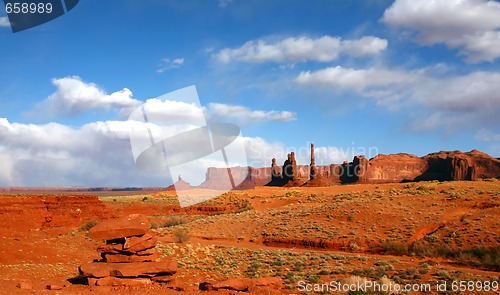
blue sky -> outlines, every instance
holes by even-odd
[[[480,150],[500,158],[500,2],[472,0],[424,1],[397,0],[341,1],[253,1],[231,0],[182,1],[130,0],[110,1],[82,0],[72,11],[50,22],[23,32],[11,33],[4,8],[0,9],[0,176],[0,186],[141,186],[166,185],[171,182],[169,175],[152,176],[136,169],[127,134],[127,112],[150,99],[195,84],[204,113],[212,120],[237,124],[241,129],[249,165],[268,166],[273,155],[281,164],[288,150],[307,150],[309,143],[315,142],[319,163],[326,164],[351,160],[354,154],[364,153],[368,156],[404,152],[421,156],[439,150]],[[307,154],[300,152],[299,163],[308,164]],[[173,107],[166,113],[179,111]]]

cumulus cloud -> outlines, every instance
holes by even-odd
[[[210,103],[207,108],[200,106],[199,101],[182,101],[174,100],[177,94],[181,99],[185,93],[168,93],[170,99],[162,97],[148,99],[144,102],[134,99],[131,91],[127,88],[108,94],[95,84],[82,81],[80,77],[76,76],[56,79],[52,79],[52,83],[56,86],[57,90],[37,106],[50,114],[76,114],[93,109],[116,109],[122,116],[127,116],[140,106],[148,115],[149,120],[174,124],[204,124],[206,116],[212,118],[220,117],[242,123],[258,120],[263,121],[290,121],[296,119],[296,114],[288,111],[275,111],[253,110],[245,106],[216,103]]]
[[[414,37],[416,42],[425,45],[441,43],[445,44],[450,48],[459,50],[459,54],[464,55],[469,62],[493,61],[500,57],[500,3],[496,1],[476,0],[429,1],[425,0],[397,0],[385,11],[382,21],[391,26],[408,30]]]
[[[449,77],[445,77],[437,79],[428,77],[423,85],[414,85],[412,90],[414,98],[424,104],[425,106],[443,111],[458,112],[473,112],[483,110],[500,110],[500,73],[480,71],[482,72],[474,72],[466,75]]]
[[[410,81],[416,78],[412,74],[401,71],[375,68],[361,69],[346,68],[339,66],[335,66],[311,72],[312,71],[303,71],[294,79],[301,84],[308,84],[332,87],[349,89],[359,91],[361,91],[367,88],[377,86],[386,86]]]
[[[370,97],[376,100],[378,105],[383,105],[391,109],[420,106],[421,108],[409,115],[414,121],[410,123],[410,129],[416,131],[428,131],[443,127],[449,130],[459,130],[463,127],[479,126],[493,124],[500,124],[497,114],[500,109],[500,74],[495,72],[479,71],[463,75],[444,75],[438,67],[420,69],[411,71],[370,68],[366,69],[347,69],[339,66],[311,72],[301,72],[296,79],[297,83],[305,85],[318,85],[344,91],[353,91],[366,97]]]
[[[341,55],[346,55],[356,57],[375,55],[386,49],[388,44],[387,40],[372,36],[365,36],[359,39],[349,40],[343,40],[339,37],[325,36],[319,38],[299,37],[293,37],[287,38],[273,42],[268,42],[264,40],[255,40],[249,41],[240,47],[235,49],[225,48],[214,55],[220,62],[227,63],[234,61],[240,61],[252,63],[263,63],[267,62],[288,63],[293,63],[310,61],[329,62],[336,60]]]
[[[167,58],[163,58],[158,66],[157,73],[162,73],[170,69],[180,68],[181,65],[184,64],[184,58],[177,58],[170,60],[172,59]]]
[[[171,124],[181,124],[186,123],[203,125],[206,118],[215,121],[221,119],[228,120],[235,123],[247,123],[253,121],[291,121],[297,119],[295,113],[288,111],[279,111],[273,110],[269,111],[259,110],[254,110],[244,106],[219,103],[209,103],[206,108],[196,104],[172,100],[164,100],[158,98],[148,99],[141,107],[147,115],[149,121],[156,122],[161,122]],[[142,111],[137,116],[142,120]]]
[[[10,25],[10,21],[9,23],[8,17],[4,16],[5,17],[0,17],[0,27],[9,27]]]
[[[205,109],[198,104],[181,101],[171,100],[163,100],[159,98],[154,98],[152,99],[147,99],[141,107],[147,115],[150,121],[167,122],[171,124],[176,124],[189,122],[197,124],[201,124],[205,121],[204,112]],[[140,116],[142,120],[142,112]]]
[[[136,168],[131,150],[131,145],[129,140],[130,124],[147,124],[153,134],[157,139],[165,131],[160,127],[150,123],[115,121],[94,122],[75,128],[56,123],[52,123],[40,125],[15,123],[10,122],[5,118],[0,118],[0,157],[2,164],[0,168],[0,185],[5,186],[88,186],[92,187],[103,186],[121,187],[140,186],[165,186],[171,183],[170,173],[165,170],[160,173],[148,173]],[[200,171],[194,167],[187,166],[180,170],[184,178],[198,184],[204,180],[206,170]],[[217,160],[204,159],[205,167],[214,166],[225,167],[223,159]],[[236,164],[247,165],[242,162]]]
[[[90,109],[130,109],[138,106],[141,102],[132,97],[132,92],[127,88],[109,94],[95,84],[84,82],[79,76],[71,76],[73,77],[57,78],[52,79],[52,83],[56,86],[56,91],[53,93],[38,106],[51,114],[78,114]]]
[[[410,126],[411,130],[418,131],[431,131],[440,128],[444,128],[446,132],[450,132],[462,130],[465,128],[481,128],[500,125],[500,119],[497,114],[500,110],[500,74],[492,72],[475,72],[464,75],[436,78],[427,77],[422,83],[410,85],[405,94],[411,102],[425,107],[429,111],[421,115],[412,122]]]
[[[256,110],[252,110],[246,107],[238,105],[233,105],[218,103],[210,103],[208,106],[208,111],[211,117],[215,119],[218,117],[222,117],[231,119],[240,122],[245,122],[258,120],[263,121],[289,121],[296,120],[296,114],[292,112],[288,111],[278,111],[274,110],[268,111]]]
[[[142,174],[135,169],[128,138],[128,122],[117,121],[97,122],[89,123],[77,129],[56,123],[43,124],[43,125],[12,123],[5,118],[0,118],[0,148],[5,165],[0,166],[0,185],[9,186],[119,186],[158,185],[164,182],[168,182],[168,178],[146,175]]]

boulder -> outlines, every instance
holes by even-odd
[[[82,276],[89,277],[95,277],[100,278],[109,276],[118,277],[135,277],[142,276],[169,275],[175,274],[177,271],[177,263],[172,261],[167,261],[163,262],[146,262],[124,263],[93,263],[83,264],[79,266],[79,271]]]
[[[139,214],[132,214],[127,216],[115,219],[103,221],[95,226],[89,230],[90,237],[97,240],[112,240],[122,238],[135,236],[139,236],[143,235],[147,233],[151,227],[151,225],[148,219],[145,215]]]
[[[63,288],[64,287],[60,285],[56,285],[50,284],[51,285],[46,285],[46,289],[51,290],[62,290]]]
[[[211,283],[207,282],[203,282],[199,284],[199,290],[204,291],[208,291],[215,290],[215,289]]]
[[[98,280],[97,278],[93,278],[89,277],[88,279],[87,277],[88,285],[91,286],[96,286]]]
[[[245,278],[238,278],[236,279],[231,279],[219,282],[212,285],[213,289],[224,289],[238,291],[246,291],[251,285],[251,279]]]

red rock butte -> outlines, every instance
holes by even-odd
[[[259,186],[302,186],[317,187],[341,184],[366,183],[393,183],[436,180],[440,181],[473,180],[488,178],[500,178],[500,160],[492,157],[485,153],[475,150],[469,152],[453,151],[443,151],[420,157],[410,154],[402,153],[386,155],[380,154],[368,160],[364,155],[355,156],[351,162],[321,166],[316,166],[314,152],[314,145],[311,143],[311,161],[309,165],[297,165],[294,152],[288,154],[282,166],[277,165],[277,160],[273,158],[270,167],[260,168],[248,167],[231,167],[231,174],[236,179],[244,179],[235,189],[248,189]],[[227,182],[227,168],[217,168],[211,167],[207,169],[206,179],[198,188],[219,189]],[[193,187],[181,180],[179,187]]]

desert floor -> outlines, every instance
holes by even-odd
[[[397,284],[430,284],[434,295],[436,284],[447,282],[448,293],[453,293],[452,284],[473,282],[474,286],[465,293],[496,294],[500,291],[479,292],[480,287],[498,285],[500,270],[500,180],[449,182],[429,182],[398,184],[364,184],[311,188],[293,188],[261,187],[249,190],[228,192],[217,198],[186,208],[180,208],[173,192],[131,194],[101,193],[96,197],[90,194],[26,194],[4,193],[0,197],[0,294],[244,294],[236,291],[198,291],[198,283],[215,282],[230,278],[255,277],[281,277],[284,288],[272,294],[300,294],[299,283],[319,284],[333,282],[350,282],[364,278],[374,281],[388,279]],[[139,212],[148,216],[160,240],[156,248],[163,258],[178,261],[179,269],[172,284],[154,284],[145,288],[101,287],[78,284],[78,265],[100,258],[96,247],[102,243],[89,238],[88,228],[98,220]],[[15,287],[26,280],[32,284],[32,291]],[[194,199],[205,194],[201,189],[190,192]],[[61,290],[47,290],[46,285],[61,286]]]

